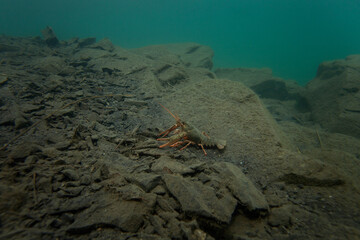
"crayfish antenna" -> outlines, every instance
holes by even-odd
[[[178,115],[174,115],[171,111],[161,104],[159,102],[158,104],[166,110],[176,121],[180,121],[180,119]]]

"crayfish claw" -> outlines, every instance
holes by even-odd
[[[226,141],[224,140],[218,140],[216,144],[217,148],[220,149],[220,150],[225,148],[226,146]]]

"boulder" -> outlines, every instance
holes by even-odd
[[[211,187],[204,185],[200,182],[194,181],[179,176],[166,174],[163,178],[167,188],[174,197],[178,200],[181,205],[182,209],[187,215],[192,216],[198,216],[213,219],[223,223],[229,223],[236,206],[237,202],[230,194],[225,192],[220,198],[215,192],[215,190]]]
[[[155,163],[152,164],[151,170],[155,172],[168,172],[170,171],[172,173],[182,174],[182,175],[194,173],[194,170],[187,166],[174,160],[174,159],[165,156],[161,156]]]
[[[66,178],[70,180],[71,181],[75,181],[79,180],[80,176],[79,178],[79,175],[75,170],[71,169],[66,169],[62,172],[65,177]]]
[[[41,31],[43,36],[46,43],[49,47],[55,47],[59,45],[59,41],[54,32],[52,28],[48,26],[46,28]]]
[[[103,203],[95,204],[89,208],[80,213],[74,222],[67,228],[67,232],[71,234],[81,234],[88,233],[99,228],[116,228],[121,230],[125,232],[136,232],[142,225],[144,221],[144,216],[149,210],[140,202],[134,201],[110,202],[104,201]]]
[[[87,38],[79,39],[78,41],[78,45],[80,48],[85,47],[89,45],[97,43],[96,42],[96,38],[94,37],[89,37]]]
[[[269,217],[268,222],[270,226],[276,227],[280,226],[289,227],[291,223],[292,210],[292,206],[290,205],[285,205],[280,207],[271,209],[271,213]]]
[[[265,81],[273,78],[272,71],[270,68],[216,68],[215,73],[218,77],[241,82],[245,85],[249,87],[251,87],[259,84]]]
[[[307,91],[306,96],[311,107],[314,120],[322,125],[326,129],[332,132],[347,134],[359,138],[360,136],[360,55],[352,55],[344,59],[336,60],[322,63],[319,67],[315,78],[306,85]]]
[[[132,174],[126,178],[129,182],[133,183],[141,187],[144,191],[148,192],[150,191],[158,185],[161,179],[162,178],[158,175],[150,173],[140,173],[136,174]]]
[[[231,163],[225,162],[216,163],[211,167],[217,171],[224,183],[231,192],[236,199],[238,199],[240,205],[245,206],[249,212],[266,212],[270,209],[264,195],[257,189],[250,179],[246,177],[244,173],[235,165]]]
[[[255,177],[262,175],[260,172],[265,172],[268,177],[278,172],[279,166],[284,164],[278,157],[282,148],[292,149],[294,148],[289,142],[278,127],[276,123],[254,92],[239,82],[217,79],[204,79],[200,82],[195,82],[187,85],[170,94],[163,96],[160,103],[164,104],[172,113],[176,114],[184,121],[207,133],[209,137],[215,140],[220,139],[226,140],[227,144],[225,150],[211,149],[211,147],[205,146],[208,156],[221,156],[222,159],[241,164],[251,161],[252,164],[256,165],[253,172]],[[153,126],[163,129],[172,126],[174,119],[164,110],[159,106],[163,114],[157,117],[163,121],[154,121]],[[185,151],[197,152],[202,157],[203,155],[201,148],[194,146],[189,146]]]
[[[32,63],[32,68],[41,72],[48,74],[59,74],[67,67],[68,67],[65,61],[62,57],[56,56],[45,56],[47,57],[42,57],[35,59]]]
[[[286,80],[273,76],[270,68],[263,68],[259,69],[255,68],[218,68],[215,72],[218,77],[219,77],[241,82],[245,85],[253,90],[262,100],[276,120],[281,121],[281,120],[292,121],[296,120],[298,124],[308,120],[310,114],[303,114],[309,112],[309,105],[305,97],[305,89],[297,84],[297,82],[290,80]]]
[[[94,43],[95,44],[93,44],[87,47],[92,48],[99,49],[111,52],[114,51],[115,47],[109,39],[105,38],[99,41],[100,42],[95,43],[95,39],[90,39],[90,41]]]

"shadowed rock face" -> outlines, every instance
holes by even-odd
[[[51,27],[47,26],[46,28],[42,30],[42,34],[46,43],[49,47],[55,47],[59,45],[59,41],[55,34],[55,33]]]
[[[223,183],[227,185],[228,188],[231,192],[238,200],[240,205],[245,206],[249,212],[255,212],[259,213],[260,212],[267,213],[269,207],[267,202],[264,196],[255,186],[245,175],[241,170],[234,165],[230,163],[222,162],[224,163],[217,163],[212,166],[220,175],[224,181]]]
[[[332,61],[323,63],[319,66],[316,78],[309,82],[307,86],[307,99],[311,106],[313,118],[325,128],[333,132],[343,133],[360,138],[360,55],[352,55],[345,59]]]
[[[174,176],[168,175],[164,177],[165,183],[171,194],[175,196],[180,203],[183,211],[190,216],[199,216],[213,219],[220,222],[228,224],[231,220],[233,213],[237,204],[237,202],[229,193],[225,193],[222,198],[218,198],[214,189],[199,182],[190,181],[178,176]]]
[[[253,90],[259,97],[276,120],[281,121],[296,121],[302,124],[310,120],[308,116],[310,110],[308,102],[304,95],[305,89],[297,84],[295,81],[290,80],[286,80],[273,76],[271,69],[265,68],[258,69],[256,68],[219,68],[214,71],[218,77],[229,79],[242,83]]]

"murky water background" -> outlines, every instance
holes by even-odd
[[[32,1],[22,0],[0,0],[0,34],[28,36],[38,35],[40,30],[47,25],[52,26],[60,39],[68,39],[75,36],[82,37],[94,36],[100,39],[107,36],[114,44],[128,48],[139,47],[154,44],[185,42],[191,41],[210,46],[215,52],[214,67],[268,67],[272,69],[275,75],[287,79],[297,80],[300,84],[304,84],[315,76],[317,67],[323,61],[343,58],[351,54],[360,53],[360,29],[356,26],[360,26],[360,2],[350,0],[342,1],[330,0],[307,1],[298,0],[294,1],[276,0],[269,1],[251,0],[243,1],[191,0],[173,1],[157,0],[151,1],[145,0],[123,1],[108,0],[104,1],[90,0],[64,1],[56,0],[51,2],[43,0]]]

